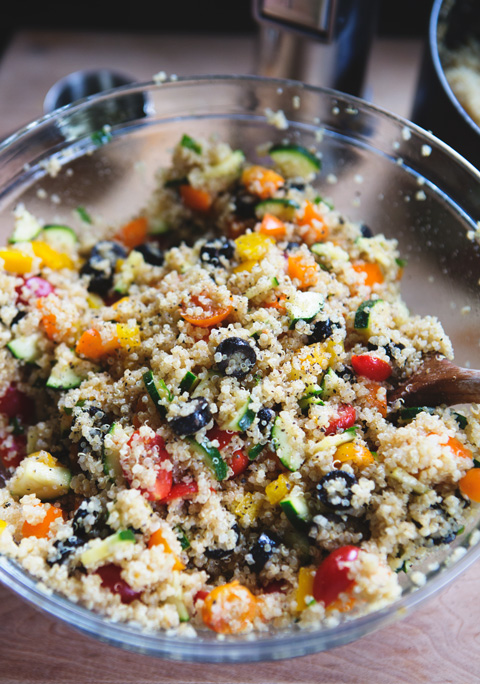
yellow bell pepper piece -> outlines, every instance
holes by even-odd
[[[90,309],[99,309],[103,307],[104,306],[104,302],[102,298],[98,295],[94,293],[89,293],[87,297],[87,303]]]
[[[111,305],[114,310],[116,310],[121,304],[126,302],[129,301],[129,297],[124,297],[115,302]]]
[[[34,254],[42,260],[43,265],[54,270],[59,270],[65,268],[73,269],[74,265],[73,261],[67,253],[59,252],[51,247],[48,243],[41,241],[33,241],[31,244]]]
[[[254,266],[258,264],[258,261],[253,259],[248,259],[250,260],[244,261],[235,267],[234,266],[233,272],[235,273],[246,272],[250,272],[253,270]]]
[[[274,505],[278,504],[281,500],[287,496],[290,490],[291,486],[287,475],[282,473],[276,480],[268,484],[265,489],[265,494],[270,504]]]
[[[271,246],[276,243],[271,237],[258,233],[250,233],[248,234],[242,235],[235,240],[236,254],[241,261],[259,261],[265,257]]]
[[[29,454],[29,457],[33,457],[43,464],[53,468],[59,466],[59,461],[48,452],[44,450],[33,452],[33,453]]]
[[[313,586],[316,569],[313,567],[301,567],[298,574],[298,583],[296,597],[297,611],[301,612],[310,605],[314,601],[313,594]]]
[[[141,342],[140,337],[139,325],[131,326],[124,324],[116,324],[116,332],[117,338],[119,343],[122,348],[133,348],[139,346]]]
[[[234,511],[235,515],[246,525],[247,525],[254,521],[258,514],[260,504],[260,500],[254,497],[252,493],[248,492],[237,505]]]
[[[334,456],[334,460],[339,461],[343,463],[350,462],[359,467],[363,468],[374,462],[374,458],[370,450],[366,446],[353,442],[349,442],[340,445],[337,449]]]
[[[7,523],[3,520],[0,520],[0,536],[6,528],[7,527]]]
[[[4,263],[4,269],[9,272],[23,275],[31,272],[33,265],[33,257],[20,251],[21,250],[10,248],[5,248],[0,250],[0,257]]]

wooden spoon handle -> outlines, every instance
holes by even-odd
[[[480,371],[463,368],[457,366],[444,357],[434,355],[427,359],[419,371],[389,393],[388,400],[392,403],[402,398],[405,406],[427,406],[434,407],[442,404],[451,405],[465,403],[480,403]]]

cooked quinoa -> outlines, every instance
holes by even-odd
[[[115,621],[130,621],[152,630],[174,630],[188,634],[207,628],[222,634],[326,626],[387,606],[401,595],[399,576],[438,546],[449,544],[463,528],[477,496],[465,478],[477,461],[480,442],[480,407],[409,407],[388,403],[388,391],[415,371],[429,353],[453,358],[452,346],[436,317],[411,314],[399,294],[404,263],[394,241],[364,225],[353,223],[320,197],[313,184],[321,166],[315,152],[288,143],[270,149],[263,167],[249,162],[242,153],[217,140],[195,140],[186,134],[173,149],[171,166],[159,171],[153,196],[144,210],[121,225],[75,232],[67,226],[44,225],[22,205],[13,212],[13,241],[0,251],[0,316],[1,320],[0,429],[4,487],[0,490],[0,552],[16,560],[46,587]]]

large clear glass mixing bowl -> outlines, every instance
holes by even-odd
[[[156,168],[168,163],[171,149],[185,132],[195,137],[213,134],[244,150],[250,159],[263,161],[257,154],[259,144],[286,139],[316,148],[322,153],[323,167],[317,181],[319,193],[350,217],[364,222],[375,232],[396,238],[407,263],[403,284],[403,296],[413,312],[438,316],[453,341],[458,364],[480,368],[480,247],[475,238],[480,212],[480,174],[456,153],[429,134],[399,118],[352,97],[291,82],[248,77],[205,77],[120,88],[63,108],[22,129],[0,145],[0,229],[3,242],[12,228],[12,209],[19,202],[46,221],[71,223],[75,208],[80,206],[114,224],[143,206],[154,186]],[[34,605],[92,636],[124,648],[177,660],[227,662],[242,662],[299,656],[342,645],[400,618],[448,584],[480,555],[480,546],[476,545],[478,515],[472,527],[456,540],[450,550],[436,553],[436,564],[424,568],[428,582],[420,588],[411,585],[406,574],[403,597],[389,608],[327,629],[260,634],[220,638],[208,631],[193,639],[158,633],[146,633],[134,625],[114,624],[60,596],[49,593],[9,559],[0,557],[0,580]],[[268,111],[284,111],[289,128],[277,128],[269,122]],[[111,127],[97,134],[106,123]]]

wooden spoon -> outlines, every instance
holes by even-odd
[[[425,406],[434,407],[444,404],[448,406],[465,403],[480,403],[480,371],[463,368],[457,366],[446,358],[439,355],[433,355],[428,357],[416,373],[388,393],[388,400],[390,404],[402,398],[405,406]]]

